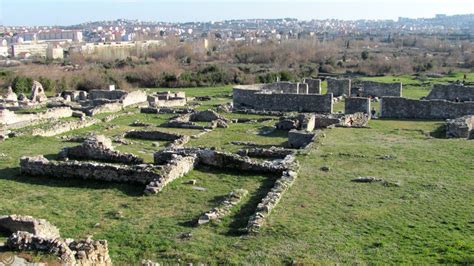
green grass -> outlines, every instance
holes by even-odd
[[[160,262],[200,262],[230,264],[287,264],[295,262],[309,264],[367,264],[405,264],[474,263],[474,178],[474,141],[455,139],[431,138],[430,133],[438,130],[443,122],[433,121],[372,120],[368,129],[337,128],[324,131],[325,137],[320,139],[308,155],[298,157],[301,167],[298,178],[272,213],[258,236],[244,236],[242,231],[259,201],[270,189],[276,177],[217,170],[201,167],[173,182],[157,195],[147,197],[142,195],[144,186],[79,180],[63,180],[22,176],[19,172],[18,165],[20,156],[45,154],[52,159],[64,145],[78,145],[55,137],[19,137],[0,142],[0,150],[5,156],[0,158],[0,215],[15,213],[43,218],[58,226],[64,237],[80,238],[91,234],[97,239],[107,239],[113,261],[120,264],[138,263],[143,259],[150,259]],[[243,147],[230,144],[230,141],[251,141],[261,145],[286,145],[286,132],[276,131],[267,135],[260,134],[275,123],[270,121],[264,123],[232,124],[226,129],[217,129],[189,142],[188,146],[214,146],[224,150],[234,151]],[[173,115],[135,114],[120,117],[112,121],[65,134],[72,135],[94,132],[114,136],[135,128],[128,125],[136,120],[152,124],[154,128],[192,135],[199,131],[158,127]],[[220,199],[232,190],[238,188],[248,189],[251,194],[219,223],[197,228],[190,226],[200,214],[215,206]],[[152,141],[132,140],[135,145],[116,145],[117,150],[131,152],[151,162],[153,151],[163,148],[151,146]],[[378,183],[370,184],[353,183],[349,181],[359,176],[374,176],[401,183],[400,187],[386,187]],[[189,89],[196,95],[216,95],[213,103],[202,102],[204,108],[230,100],[217,89]],[[207,191],[199,191],[182,182],[196,178],[197,186],[204,187]],[[262,116],[237,114],[222,114],[230,118],[258,118]],[[192,232],[190,240],[180,239],[179,234]],[[387,161],[379,158],[389,154],[393,159]],[[320,171],[320,166],[329,166],[329,172]],[[123,218],[116,218],[116,212],[122,212]]]

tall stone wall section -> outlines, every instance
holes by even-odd
[[[361,80],[361,81],[354,82],[352,92],[353,95],[357,95],[361,97],[384,97],[388,96],[401,97],[402,95],[402,82],[388,83],[384,83],[380,82],[370,81]]]
[[[126,91],[118,90],[111,91],[103,90],[91,90],[88,95],[91,100],[102,99],[114,100],[118,100],[127,94],[127,92]]]
[[[328,78],[327,81],[327,94],[332,93],[334,97],[338,97],[344,95],[348,97],[351,95],[351,80],[349,79],[340,79]]]
[[[311,94],[321,94],[321,81],[322,80],[318,79],[305,78],[304,80],[303,78],[303,83],[309,84],[308,85],[308,93]]]
[[[430,92],[426,98],[427,100],[440,99],[451,101],[459,100],[462,101],[474,101],[474,86],[465,86],[457,84],[434,84],[434,85]]]
[[[352,114],[360,112],[363,113],[369,114],[370,112],[370,100],[369,98],[359,97],[351,97],[345,99],[345,114]]]
[[[472,114],[474,114],[474,102],[453,102],[442,100],[415,100],[398,97],[383,97],[381,103],[381,117],[386,118],[413,119],[450,119]]]
[[[233,88],[233,98],[234,108],[248,108],[258,110],[281,111],[295,111],[304,112],[327,113],[333,113],[333,98],[332,94],[321,95],[315,94],[289,94],[267,93],[261,92],[257,89],[250,89],[239,87]]]

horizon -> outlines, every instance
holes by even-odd
[[[189,22],[204,22],[229,20],[294,18],[302,21],[334,19],[343,20],[392,20],[397,21],[399,17],[414,18],[433,18],[436,14],[457,15],[474,14],[474,5],[468,0],[455,0],[448,3],[439,1],[417,0],[403,0],[395,2],[388,0],[379,1],[371,0],[319,0],[313,1],[303,0],[292,2],[281,0],[260,0],[256,3],[245,0],[237,1],[233,0],[217,2],[216,0],[188,0],[175,2],[165,1],[139,0],[103,0],[98,3],[90,0],[75,0],[71,1],[59,0],[43,0],[39,1],[27,0],[18,0],[14,2],[0,0],[0,25],[9,26],[68,26],[97,21],[111,21],[119,19],[158,22],[180,23]],[[19,9],[22,15],[18,16]],[[44,14],[55,14],[45,16]]]

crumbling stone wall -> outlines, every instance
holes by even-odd
[[[371,81],[361,80],[354,82],[352,90],[352,95],[360,97],[384,97],[388,96],[401,97],[402,95],[402,82],[387,83]]]
[[[321,94],[321,79],[319,79],[305,78],[304,80],[303,78],[303,83],[308,84],[308,93],[311,94]]]
[[[29,216],[9,215],[5,216],[0,216],[0,229],[7,232],[14,233],[18,231],[25,231],[38,236],[46,238],[51,238],[53,239],[61,237],[58,229],[47,221],[43,219],[37,219],[33,217]]]
[[[123,110],[123,104],[119,102],[110,102],[108,103],[98,104],[92,107],[87,108],[83,110],[86,115],[90,116],[94,116],[98,114],[107,113],[112,113],[119,112]]]
[[[381,117],[386,118],[411,119],[445,119],[461,117],[462,116],[474,114],[474,102],[452,102],[444,100],[415,100],[398,97],[384,97],[381,101]]]
[[[69,131],[87,127],[94,125],[101,121],[96,119],[90,118],[85,118],[79,120],[63,121],[57,120],[50,125],[45,128],[41,127],[35,128],[30,132],[34,136],[45,136],[43,137],[53,136],[64,133]]]
[[[334,97],[338,97],[344,95],[348,97],[351,95],[351,80],[349,79],[340,79],[328,78],[327,81],[327,94],[332,93]]]
[[[111,90],[113,91],[105,90],[91,90],[88,95],[90,100],[102,99],[115,100],[119,100],[124,96],[128,93],[127,92],[122,90]]]
[[[286,116],[280,117],[279,121],[277,122],[275,126],[277,129],[284,130],[288,130],[295,129],[311,131],[314,130],[315,126],[315,115],[313,114],[300,114],[296,116]]]
[[[143,159],[136,156],[132,154],[127,153],[123,153],[114,150],[111,139],[101,135],[95,135],[87,138],[81,145],[73,147],[66,147],[61,150],[60,155],[61,158],[65,158],[83,160],[95,160],[109,162],[113,163],[134,164],[140,164],[144,162]]]
[[[161,114],[187,114],[193,112],[194,110],[190,108],[174,108],[162,107],[158,108],[154,107],[144,107],[139,109],[141,113]]]
[[[159,131],[153,130],[155,131],[145,130],[132,130],[125,133],[125,137],[141,139],[154,140],[173,141],[183,136],[179,134],[178,134]]]
[[[465,86],[458,84],[434,84],[430,92],[426,98],[427,100],[440,99],[451,101],[459,100],[462,101],[474,101],[474,86]]]
[[[159,192],[168,184],[174,180],[183,176],[192,171],[197,163],[197,157],[194,153],[186,156],[176,155],[178,154],[172,154],[167,162],[163,167],[162,173],[161,177],[153,180],[146,186],[145,190],[145,194],[155,194]]]
[[[275,158],[282,159],[289,155],[294,155],[295,151],[294,150],[276,147],[273,147],[269,148],[258,148],[242,149],[237,152],[240,156],[258,157],[265,158]]]
[[[42,112],[30,114],[17,114],[7,109],[0,109],[0,125],[10,125],[22,123],[27,123],[39,120],[52,119],[71,117],[73,113],[72,109],[68,107],[59,107],[57,108],[52,108]]]
[[[123,107],[125,107],[138,104],[147,102],[147,93],[141,90],[135,90],[131,92],[129,92],[120,98],[120,102],[122,103]]]
[[[316,136],[316,133],[303,130],[290,130],[288,134],[288,143],[289,147],[294,148],[305,148],[305,147],[313,142]]]
[[[469,115],[461,117],[454,119],[448,119],[446,122],[446,136],[449,138],[461,138],[474,139],[474,115]]]
[[[22,157],[20,160],[20,170],[22,174],[34,176],[40,176],[70,179],[93,179],[98,180],[131,183],[147,184],[154,180],[160,179],[161,176],[159,172],[160,168],[149,165],[131,165],[131,166],[115,164],[91,162],[84,162],[72,160],[68,161],[51,161],[41,156],[29,157]]]
[[[370,114],[370,108],[371,103],[369,98],[359,97],[350,97],[345,99],[345,113],[347,114],[351,114],[361,112],[363,113]]]
[[[149,95],[147,99],[148,102],[151,107],[171,107],[182,106],[186,105],[187,101],[186,99],[185,92],[171,92],[167,91],[169,92],[159,92],[152,95]]]
[[[304,112],[327,113],[333,113],[333,98],[332,94],[321,95],[315,94],[304,94],[282,93],[274,93],[262,91],[260,86],[252,85],[250,86],[236,86],[233,90],[233,100],[234,108],[243,108],[259,110],[282,111],[295,111]]]
[[[238,189],[231,192],[221,201],[217,207],[213,208],[200,216],[197,222],[197,225],[200,225],[208,223],[214,220],[218,220],[222,218],[230,213],[232,207],[236,206],[244,198],[245,198],[249,191],[242,189]]]

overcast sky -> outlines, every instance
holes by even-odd
[[[192,21],[216,21],[230,19],[261,18],[282,18],[289,17],[304,20],[333,18],[342,19],[396,19],[400,17],[432,17],[436,14],[465,14],[474,13],[474,0],[315,0],[219,0],[180,0],[176,1],[164,0],[0,0],[0,24],[7,25],[70,25],[88,21],[111,20],[122,18],[149,21],[185,22]]]

